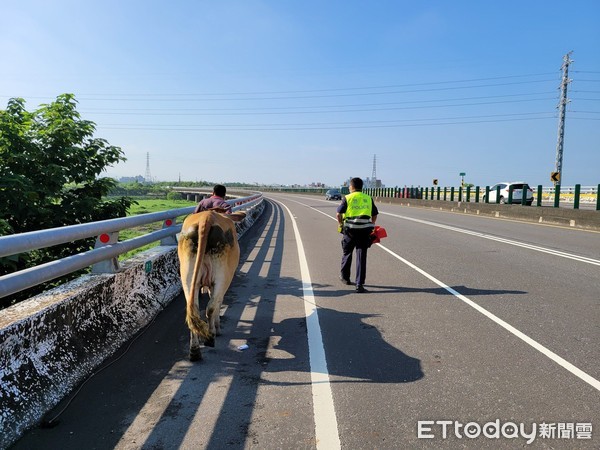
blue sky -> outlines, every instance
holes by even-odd
[[[318,1],[308,0],[138,1],[24,0],[0,5],[0,102],[2,109],[10,97],[23,97],[30,111],[66,92],[75,93],[82,116],[97,123],[97,135],[122,148],[128,160],[108,170],[110,177],[146,175],[146,154],[150,155],[150,174],[157,180],[302,184],[320,182],[334,186],[353,176],[371,177],[375,154],[377,176],[387,186],[430,185],[435,177],[445,186],[458,185],[463,171],[467,182],[484,185],[507,180],[524,180],[533,185],[549,185],[556,157],[560,71],[563,55],[573,50],[563,160],[563,185],[598,185],[600,175],[600,1],[580,1]]]

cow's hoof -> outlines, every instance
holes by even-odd
[[[215,340],[214,336],[211,337],[205,340],[204,345],[208,347],[215,347]]]
[[[198,361],[202,360],[202,356],[201,352],[199,348],[192,350],[190,350],[189,355],[189,359],[191,362]]]

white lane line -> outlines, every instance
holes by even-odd
[[[380,244],[375,244],[390,254],[403,263],[410,267],[424,276],[482,314],[490,319],[544,355],[596,389],[600,391],[600,381],[594,378],[525,334],[487,310],[450,287],[431,275],[387,248]],[[321,213],[334,220],[336,219],[308,205],[304,205]]]
[[[315,424],[316,446],[318,450],[341,449],[338,427],[324,348],[318,316],[318,311],[313,291],[312,284],[305,253],[296,220],[287,206],[278,202],[286,209],[292,221],[299,257],[301,272],[308,340],[314,419]]]
[[[592,377],[536,341],[485,309],[431,275],[380,244],[375,244],[399,260],[435,283],[459,299],[496,323],[558,364],[596,389],[600,391],[600,381]]]
[[[451,226],[441,224],[434,222],[427,221],[390,213],[380,212],[382,214],[423,224],[478,237],[503,243],[528,249],[578,261],[599,266],[600,266],[600,260],[551,249],[504,238],[497,237],[483,233],[468,230]]]

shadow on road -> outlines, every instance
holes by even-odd
[[[442,287],[434,288],[415,288],[398,286],[367,285],[374,293],[378,292],[385,293],[424,293],[438,295],[455,295]],[[508,295],[506,294],[517,295],[523,295],[528,293],[526,291],[514,290],[493,289],[489,290],[485,289],[476,289],[463,286],[450,286],[450,288],[465,296]]]

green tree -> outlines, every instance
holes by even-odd
[[[89,222],[125,216],[132,200],[127,197],[106,200],[102,199],[116,183],[113,179],[100,177],[104,169],[126,159],[122,150],[103,139],[94,137],[95,123],[82,119],[76,108],[76,100],[73,94],[62,94],[54,102],[42,105],[34,112],[26,112],[24,100],[19,98],[9,100],[6,110],[0,110],[0,235],[12,234]],[[0,275],[23,269],[90,249],[94,242],[92,238],[19,255],[15,257],[0,259]],[[24,297],[41,291],[43,287],[1,301],[3,305],[14,303],[16,298]]]

